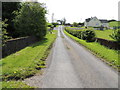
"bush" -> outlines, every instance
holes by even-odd
[[[81,39],[85,40],[89,42],[95,41],[95,32],[91,30],[85,30],[87,31],[82,31]]]
[[[59,23],[52,23],[52,24],[55,28],[58,24]]]
[[[114,39],[119,43],[120,43],[120,29],[116,30],[115,30],[112,35],[109,35]]]
[[[95,36],[96,36],[94,31],[90,30],[83,31],[77,30],[72,30],[68,28],[65,28],[66,31],[74,36],[79,38],[80,39],[81,39],[85,40],[89,42],[95,41]]]
[[[78,23],[74,22],[73,21],[73,26],[76,27],[78,27]]]
[[[15,28],[13,24],[13,21],[11,21],[15,18],[15,14],[14,16],[13,11],[18,10],[20,7],[20,2],[2,2],[2,20],[5,21],[3,20],[8,19],[6,22],[8,25],[6,28],[7,31],[9,36],[14,37],[12,38],[20,37],[18,36],[20,35],[15,33]]]
[[[66,31],[76,37],[80,38],[81,40],[81,33],[82,31],[77,30],[73,30],[66,28],[65,29]]]
[[[45,16],[46,12],[45,7],[44,9],[43,4],[30,2],[25,2],[27,3],[21,3],[22,6],[19,11],[16,11],[14,12],[16,15],[15,19],[12,21],[14,21],[16,30],[18,30],[15,32],[20,34],[20,36],[31,36],[33,35],[39,38],[40,39],[42,39],[46,34],[47,26],[46,28],[47,24],[46,26],[46,20]]]
[[[6,40],[7,40],[11,37],[9,37],[7,32],[6,29],[8,25],[9,24],[5,24],[6,21],[7,23],[7,19],[5,19],[5,21],[0,22],[0,31],[1,31],[3,32],[0,32],[0,40],[2,40],[2,46],[4,46]],[[3,30],[1,30],[1,29],[2,29]]]

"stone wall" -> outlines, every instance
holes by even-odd
[[[98,40],[96,41],[100,43],[100,44],[105,46],[111,49],[120,50],[120,47],[118,43],[119,42],[107,40],[106,39],[96,38]]]
[[[28,37],[24,37],[18,38],[11,40],[7,41],[3,47],[2,48],[2,58],[16,52],[17,51],[18,51],[26,47],[26,46],[30,46],[29,45],[34,43],[38,41],[38,39],[36,37],[32,36]]]

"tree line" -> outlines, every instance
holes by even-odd
[[[44,37],[46,34],[47,27],[45,14],[47,13],[46,8],[45,9],[44,4],[33,2],[2,2],[2,30],[3,34],[2,32],[2,38],[3,42],[9,38],[5,38],[5,37],[9,37],[14,38],[28,36],[35,36],[40,39],[44,38]]]

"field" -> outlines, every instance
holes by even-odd
[[[115,31],[111,30],[105,30],[103,31],[99,30],[95,30],[96,36],[96,37],[109,40],[113,40],[114,42],[114,39],[109,36]]]
[[[20,80],[33,75],[38,72],[40,72],[40,69],[45,67],[45,60],[50,50],[49,50],[52,45],[52,44],[56,38],[56,35],[57,31],[53,31],[55,32],[52,34],[47,34],[45,38],[41,41],[27,47],[11,55],[6,57],[7,58],[3,58],[0,62],[1,64],[2,62],[2,77],[4,81],[3,82],[3,89],[4,87],[5,86],[11,84],[9,83],[14,84],[14,82],[18,83],[18,84],[18,87],[20,83],[20,87],[22,82],[16,82],[15,80]],[[9,81],[7,80],[14,80],[14,81],[7,82]],[[25,83],[23,86],[25,87]],[[13,86],[17,86],[17,85],[13,85]],[[28,87],[27,85],[26,87]]]
[[[120,21],[112,21],[114,22],[110,22],[109,25],[110,27],[119,26],[120,26]]]

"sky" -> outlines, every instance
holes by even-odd
[[[57,20],[61,19],[66,18],[66,19],[68,23],[79,22],[84,22],[85,20],[85,19],[96,16],[99,19],[108,19],[106,20],[114,19],[118,20],[118,3],[120,0],[38,0],[38,2],[43,3],[45,3],[48,11],[48,14],[46,16],[48,21],[51,22],[52,20],[52,13],[54,13],[54,19]]]

